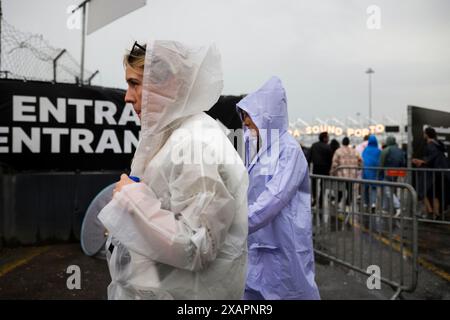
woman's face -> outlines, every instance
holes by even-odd
[[[241,117],[243,120],[243,124],[248,128],[253,136],[259,136],[259,131],[256,125],[252,120],[248,113],[243,110],[241,110]]]
[[[132,103],[133,107],[139,118],[141,118],[141,105],[142,93],[143,73],[138,72],[127,65],[126,70],[126,81],[128,85],[128,88],[126,92],[125,99],[125,103]]]

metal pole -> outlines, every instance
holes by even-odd
[[[54,58],[53,63],[53,80],[56,84],[56,73],[57,65],[57,61],[62,55],[63,54],[66,52],[66,49],[64,49]]]
[[[86,9],[87,3],[91,1],[89,0],[85,0],[76,8],[71,12],[73,13],[77,11],[77,10],[82,9],[82,37],[81,58],[80,65],[81,63],[80,70],[80,85],[83,85],[84,73],[84,65],[85,45],[85,35],[86,15]]]
[[[80,62],[81,67],[80,74],[80,82],[82,86],[84,82],[84,66],[85,46],[85,30],[86,10],[86,4],[84,4],[82,8],[82,39],[81,58],[81,64]]]
[[[371,77],[374,72],[374,70],[370,68],[365,72],[368,74],[369,78],[369,127],[372,123],[372,87]]]
[[[1,66],[2,58],[1,60],[2,56],[2,38],[1,40],[2,33],[2,29],[1,27],[3,19],[2,12],[2,5],[1,0],[0,1],[0,72],[2,69],[2,64]]]
[[[88,78],[87,82],[90,86],[91,84],[91,82],[94,77],[99,73],[99,70],[97,70]]]
[[[372,100],[371,83],[371,73],[369,73],[369,125],[373,124],[372,123]]]
[[[412,113],[412,106],[408,105],[407,108],[407,167],[410,168],[412,167],[412,163],[413,149],[412,151],[413,145],[413,134]],[[412,180],[409,174],[408,176],[409,182],[411,185]]]

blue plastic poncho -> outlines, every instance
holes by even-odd
[[[315,279],[313,247],[312,242],[311,203],[308,169],[307,163],[303,153],[295,139],[287,132],[288,120],[286,94],[279,78],[272,77],[262,88],[246,97],[237,104],[238,108],[247,112],[258,128],[261,139],[259,152],[247,166],[249,177],[248,203],[249,207],[249,263],[245,299],[320,299]],[[247,143],[246,158],[251,159],[249,144]],[[250,136],[247,129],[246,138]]]
[[[378,167],[380,163],[380,158],[381,152],[378,147],[378,143],[376,138],[374,135],[370,135],[368,141],[368,145],[364,150],[362,154],[363,162],[364,167]],[[363,179],[372,180],[377,180],[377,169],[363,169]]]

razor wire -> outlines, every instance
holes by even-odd
[[[74,57],[66,50],[54,47],[41,35],[28,32],[24,32],[17,29],[2,18],[1,21],[1,78],[29,80],[44,81],[50,81],[72,83],[78,83],[80,74],[80,65]],[[88,70],[84,70],[85,79],[89,79],[94,73]]]

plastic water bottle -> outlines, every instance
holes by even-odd
[[[129,176],[130,179],[136,182],[140,182],[140,178],[135,176]]]

